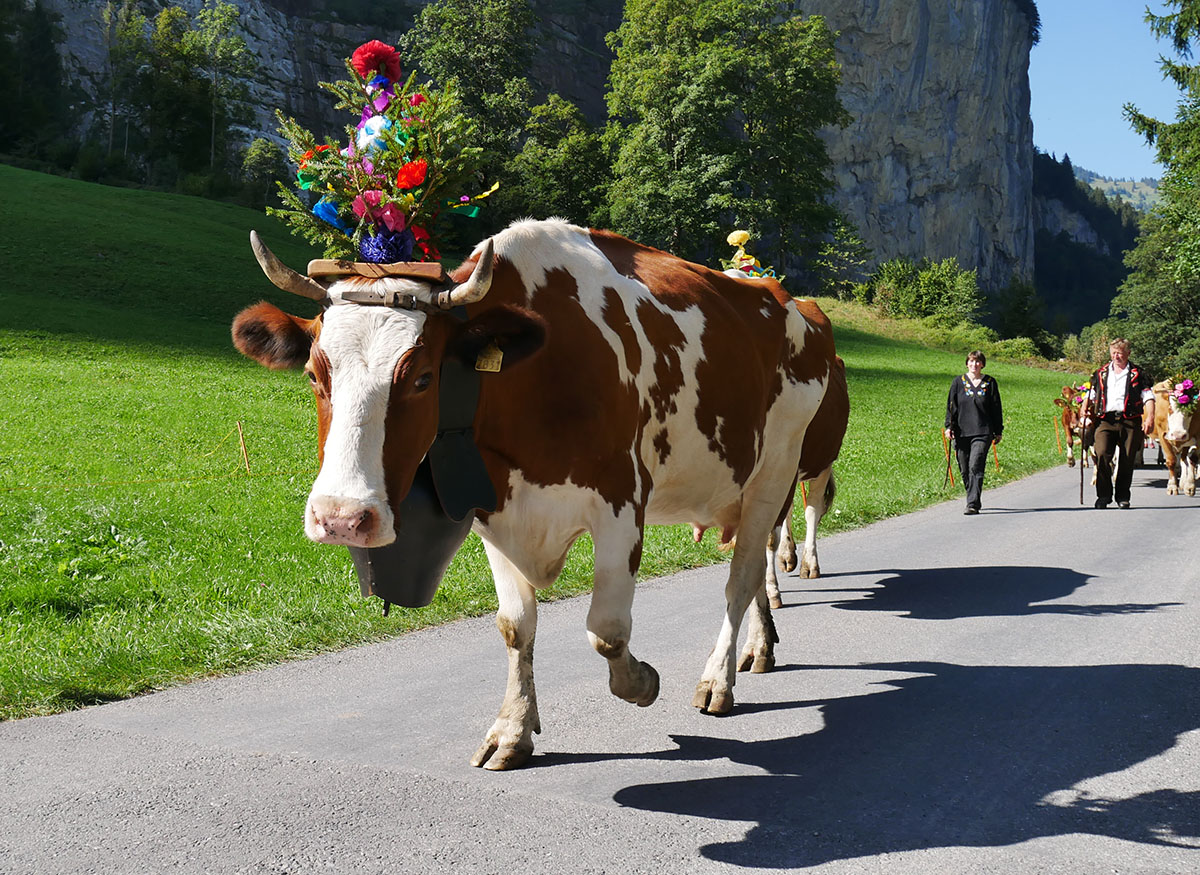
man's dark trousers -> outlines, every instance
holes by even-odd
[[[1103,420],[1097,424],[1094,443],[1097,471],[1096,494],[1099,501],[1110,504],[1114,499],[1118,502],[1128,502],[1130,498],[1135,455],[1143,450],[1144,439],[1140,419],[1120,418],[1115,421]],[[1117,454],[1117,475],[1114,489],[1111,459],[1114,449]]]
[[[992,442],[990,434],[980,436],[959,436],[956,441],[956,454],[963,483],[967,492],[967,506],[978,510],[981,506],[981,494],[987,458],[987,452]]]

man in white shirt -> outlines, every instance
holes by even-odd
[[[1130,344],[1123,337],[1110,342],[1110,362],[1096,371],[1092,376],[1090,389],[1082,404],[1080,416],[1086,427],[1090,410],[1095,409],[1097,421],[1094,440],[1097,470],[1095,508],[1107,508],[1115,498],[1119,508],[1129,508],[1132,476],[1135,454],[1142,451],[1145,433],[1153,430],[1155,403],[1151,378],[1143,369],[1129,361]],[[1114,485],[1111,459],[1115,450],[1117,457],[1117,471]]]

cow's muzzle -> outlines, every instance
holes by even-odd
[[[386,504],[367,503],[357,499],[337,496],[314,495],[309,498],[306,510],[305,533],[312,540],[318,543],[359,547],[377,547],[384,546],[395,540],[394,522],[391,510]]]

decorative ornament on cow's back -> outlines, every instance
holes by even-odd
[[[781,281],[786,277],[776,273],[771,266],[762,266],[758,259],[746,251],[746,244],[750,242],[751,236],[747,230],[736,230],[727,235],[727,242],[736,248],[732,258],[721,260],[722,270],[737,270],[752,277],[769,277]]]
[[[1169,381],[1172,387],[1169,391],[1170,398],[1174,405],[1186,415],[1191,416],[1196,410],[1198,405],[1197,400],[1200,388],[1194,380],[1181,373],[1178,373]]]
[[[417,88],[412,74],[402,81],[401,59],[395,48],[376,39],[359,46],[346,62],[348,79],[319,85],[337,99],[336,109],[348,111],[355,120],[345,128],[345,142],[322,141],[277,109],[280,131],[289,142],[289,158],[298,167],[294,191],[279,183],[282,208],[267,207],[267,213],[283,218],[295,233],[323,249],[326,258],[382,263],[437,261],[441,257],[435,241],[450,215],[473,217],[498,184],[484,191],[479,171],[481,150],[470,144],[474,125],[461,114],[453,88],[435,89],[430,82]]]

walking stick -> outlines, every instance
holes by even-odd
[[[953,476],[950,458],[949,447],[950,445],[943,431],[942,436],[944,451],[946,462],[946,473],[944,478],[943,489],[947,485],[947,481],[951,486],[955,485],[955,480]]]
[[[1085,419],[1080,418],[1080,444],[1081,444],[1079,469],[1080,477],[1079,504],[1084,505],[1084,469],[1087,458],[1087,452],[1088,448],[1086,440],[1087,431]]]
[[[1000,473],[1000,464],[998,460],[998,455],[997,448],[994,442],[992,445],[996,473]]]

